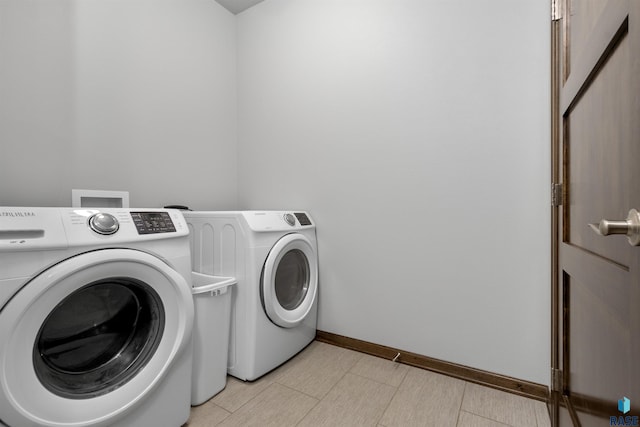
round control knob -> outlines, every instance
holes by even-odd
[[[92,230],[97,233],[104,235],[109,235],[113,234],[117,232],[119,228],[119,224],[117,219],[113,215],[106,213],[98,213],[89,218],[89,225]]]
[[[284,219],[287,224],[291,226],[295,226],[295,219],[294,215],[288,213],[284,215]]]

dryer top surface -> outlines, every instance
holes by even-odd
[[[296,212],[280,211],[244,211],[242,214],[250,229],[256,232],[286,231],[284,232],[303,230],[316,227],[315,226],[308,214],[300,211]]]
[[[208,223],[224,224],[242,222],[253,232],[286,232],[307,230],[311,230],[315,229],[315,223],[308,212],[300,210],[282,211],[263,211],[254,210],[250,211],[184,211],[183,214],[189,223],[196,222],[201,224]]]

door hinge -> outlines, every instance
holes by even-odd
[[[556,21],[561,19],[561,13],[560,9],[561,5],[560,4],[560,0],[552,0],[551,5],[551,15],[552,21]]]
[[[563,390],[563,371],[559,369],[553,368],[551,370],[551,385],[552,391],[557,391],[559,392]]]
[[[551,203],[553,207],[557,207],[563,204],[564,194],[564,189],[563,184],[559,183],[553,183],[551,187]]]

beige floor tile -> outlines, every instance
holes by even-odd
[[[350,350],[319,342],[313,342],[305,350],[274,373],[274,380],[279,383],[291,388],[320,399],[359,361],[363,354]]]
[[[352,426],[365,425],[383,427],[408,426],[495,427],[513,426],[518,427],[551,427],[545,403],[473,384],[428,371],[394,363],[390,361],[319,342],[313,342],[307,349],[273,372],[254,382],[244,382],[229,376],[225,390],[203,405],[192,408],[189,420],[185,427],[240,426],[329,426]]]
[[[533,400],[487,387],[482,386],[470,383],[467,383],[462,407],[463,411],[469,412],[492,420],[519,427],[537,427],[536,413]]]
[[[410,367],[378,357],[367,355],[363,355],[363,356],[350,371],[350,372],[376,381],[396,387],[400,385]]]
[[[262,392],[224,420],[220,425],[222,427],[235,426],[248,427],[252,426],[261,427],[279,427],[296,426],[299,421],[318,403],[318,400],[284,386],[276,383],[272,383]]]
[[[549,411],[547,407],[546,403],[538,401],[533,401],[534,409],[536,414],[536,418],[538,427],[551,427]]]
[[[298,425],[302,427],[339,426],[375,426],[394,395],[397,389],[351,373],[347,373],[307,416]]]
[[[273,381],[273,377],[268,375],[253,382],[248,382],[242,381],[230,376],[227,377],[227,383],[225,389],[216,395],[211,401],[217,405],[225,409],[230,412],[234,412],[246,403],[266,389]]]
[[[460,380],[431,372],[426,370],[410,367],[391,403],[379,423],[388,427],[403,426],[455,426],[464,393],[465,382]]]
[[[199,406],[191,408],[190,416],[186,426],[191,427],[207,427],[216,426],[230,415],[230,413],[224,409],[218,406],[210,400]]]
[[[485,418],[463,411],[461,411],[458,421],[457,427],[506,427],[507,425],[502,423]]]

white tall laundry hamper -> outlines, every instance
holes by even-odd
[[[234,277],[228,277],[212,276],[193,272],[192,276],[195,316],[193,337],[194,347],[191,405],[196,406],[206,402],[226,387],[231,308],[231,294],[232,286],[238,282]]]

